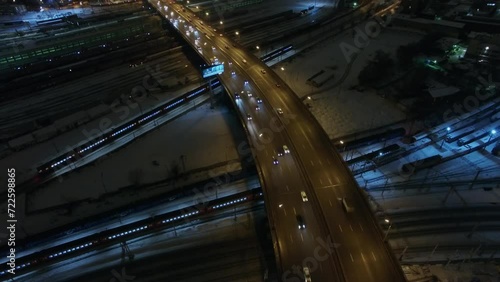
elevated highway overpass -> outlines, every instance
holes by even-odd
[[[377,222],[351,173],[319,124],[291,89],[269,68],[245,49],[205,23],[180,5],[157,1],[151,1],[152,6],[168,19],[189,44],[209,63],[216,57],[219,62],[223,63],[226,71],[219,77],[235,106],[246,131],[250,145],[242,143],[237,150],[241,152],[251,150],[256,162],[265,197],[278,268],[283,281],[303,281],[303,265],[310,267],[312,281],[352,281],[375,282],[406,281],[401,268],[384,239]],[[348,199],[349,209],[344,208],[342,199]],[[291,153],[284,154],[283,145],[287,146]],[[339,24],[346,24],[344,17]]]

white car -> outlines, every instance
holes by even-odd
[[[287,146],[285,145],[283,145],[283,151],[285,154],[289,154],[290,152]]]
[[[283,112],[281,108],[277,108],[276,110],[278,114],[283,115]]]
[[[247,95],[248,97],[252,97],[252,93],[249,91],[247,91]]]
[[[303,271],[305,280],[305,282],[312,282],[311,276],[310,275],[310,271],[308,267],[303,267]]]
[[[301,191],[301,195],[303,202],[307,202],[308,200],[307,196],[305,192],[306,191]]]
[[[252,120],[252,118],[250,114],[247,114],[247,120],[250,121]]]

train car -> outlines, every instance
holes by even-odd
[[[451,143],[456,141],[457,140],[474,132],[475,131],[475,127],[473,126],[470,126],[448,133],[445,139],[447,143]]]
[[[401,170],[403,172],[406,174],[412,174],[422,169],[431,167],[438,164],[442,161],[442,156],[440,155],[434,155],[434,156],[411,162],[402,165]]]
[[[406,131],[404,128],[399,128],[395,129],[389,130],[388,131],[368,136],[354,140],[350,141],[345,141],[340,145],[336,144],[338,149],[348,150],[352,150],[361,147],[370,145],[375,143],[392,139],[401,137],[405,135]]]
[[[74,148],[69,152],[55,158],[49,162],[37,167],[38,178],[47,176],[51,174],[61,167],[67,165],[84,156],[106,145],[111,143],[115,140],[120,138],[127,133],[137,129],[137,127],[150,122],[162,115],[178,107],[188,100],[193,99],[202,94],[207,92],[209,88],[208,86],[201,86],[189,92],[178,98],[173,100],[134,119],[119,126],[113,130],[102,135],[86,143]],[[212,83],[212,87],[220,86],[220,81],[215,79]]]

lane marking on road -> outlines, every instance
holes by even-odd
[[[354,261],[354,259],[351,253],[350,252],[350,256],[353,263]]]
[[[333,207],[331,200],[329,200],[330,207],[331,205]]]
[[[341,232],[343,232],[343,230],[340,224],[338,225]]]
[[[361,231],[365,232],[364,231],[363,227],[360,222],[359,225],[361,229]]]
[[[287,209],[283,209],[284,211],[285,217],[287,215],[286,210]]]
[[[312,165],[313,167],[314,165],[314,164],[312,160],[310,161]]]
[[[290,190],[288,185],[286,185],[286,189],[289,193]]]
[[[284,167],[280,166],[280,172],[283,173],[283,168]]]
[[[301,239],[303,243],[304,241],[304,239],[302,233],[300,233]]]
[[[297,214],[296,211],[295,206],[293,209],[295,216]]]
[[[323,184],[323,183],[320,177],[319,181],[322,186]]]
[[[354,231],[351,224],[350,226],[349,224],[351,231]]]
[[[333,184],[330,177],[327,177],[330,185],[334,185]]]
[[[318,160],[320,164],[321,165],[322,165],[322,161],[320,160]]]
[[[290,236],[289,234],[291,243],[293,243],[293,239],[291,233]]]
[[[366,262],[365,258],[362,252],[361,251],[361,256],[363,261]]]
[[[377,260],[377,259],[374,253],[372,252],[371,252],[373,257],[376,262]]]

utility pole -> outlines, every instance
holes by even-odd
[[[212,79],[209,79],[209,92],[211,105],[210,108],[213,109],[214,109],[215,105],[213,89],[212,88]]]
[[[103,189],[105,192],[106,194],[107,192],[103,178],[103,173],[101,170],[101,181],[103,188]]]
[[[127,255],[129,259],[129,261],[131,261],[133,260],[135,255],[132,252],[126,242],[127,241],[124,241],[120,243],[120,244],[122,251],[122,260],[126,254]]]
[[[479,175],[481,171],[479,170],[478,170],[472,182],[470,183],[469,190],[472,190],[473,186]]]

